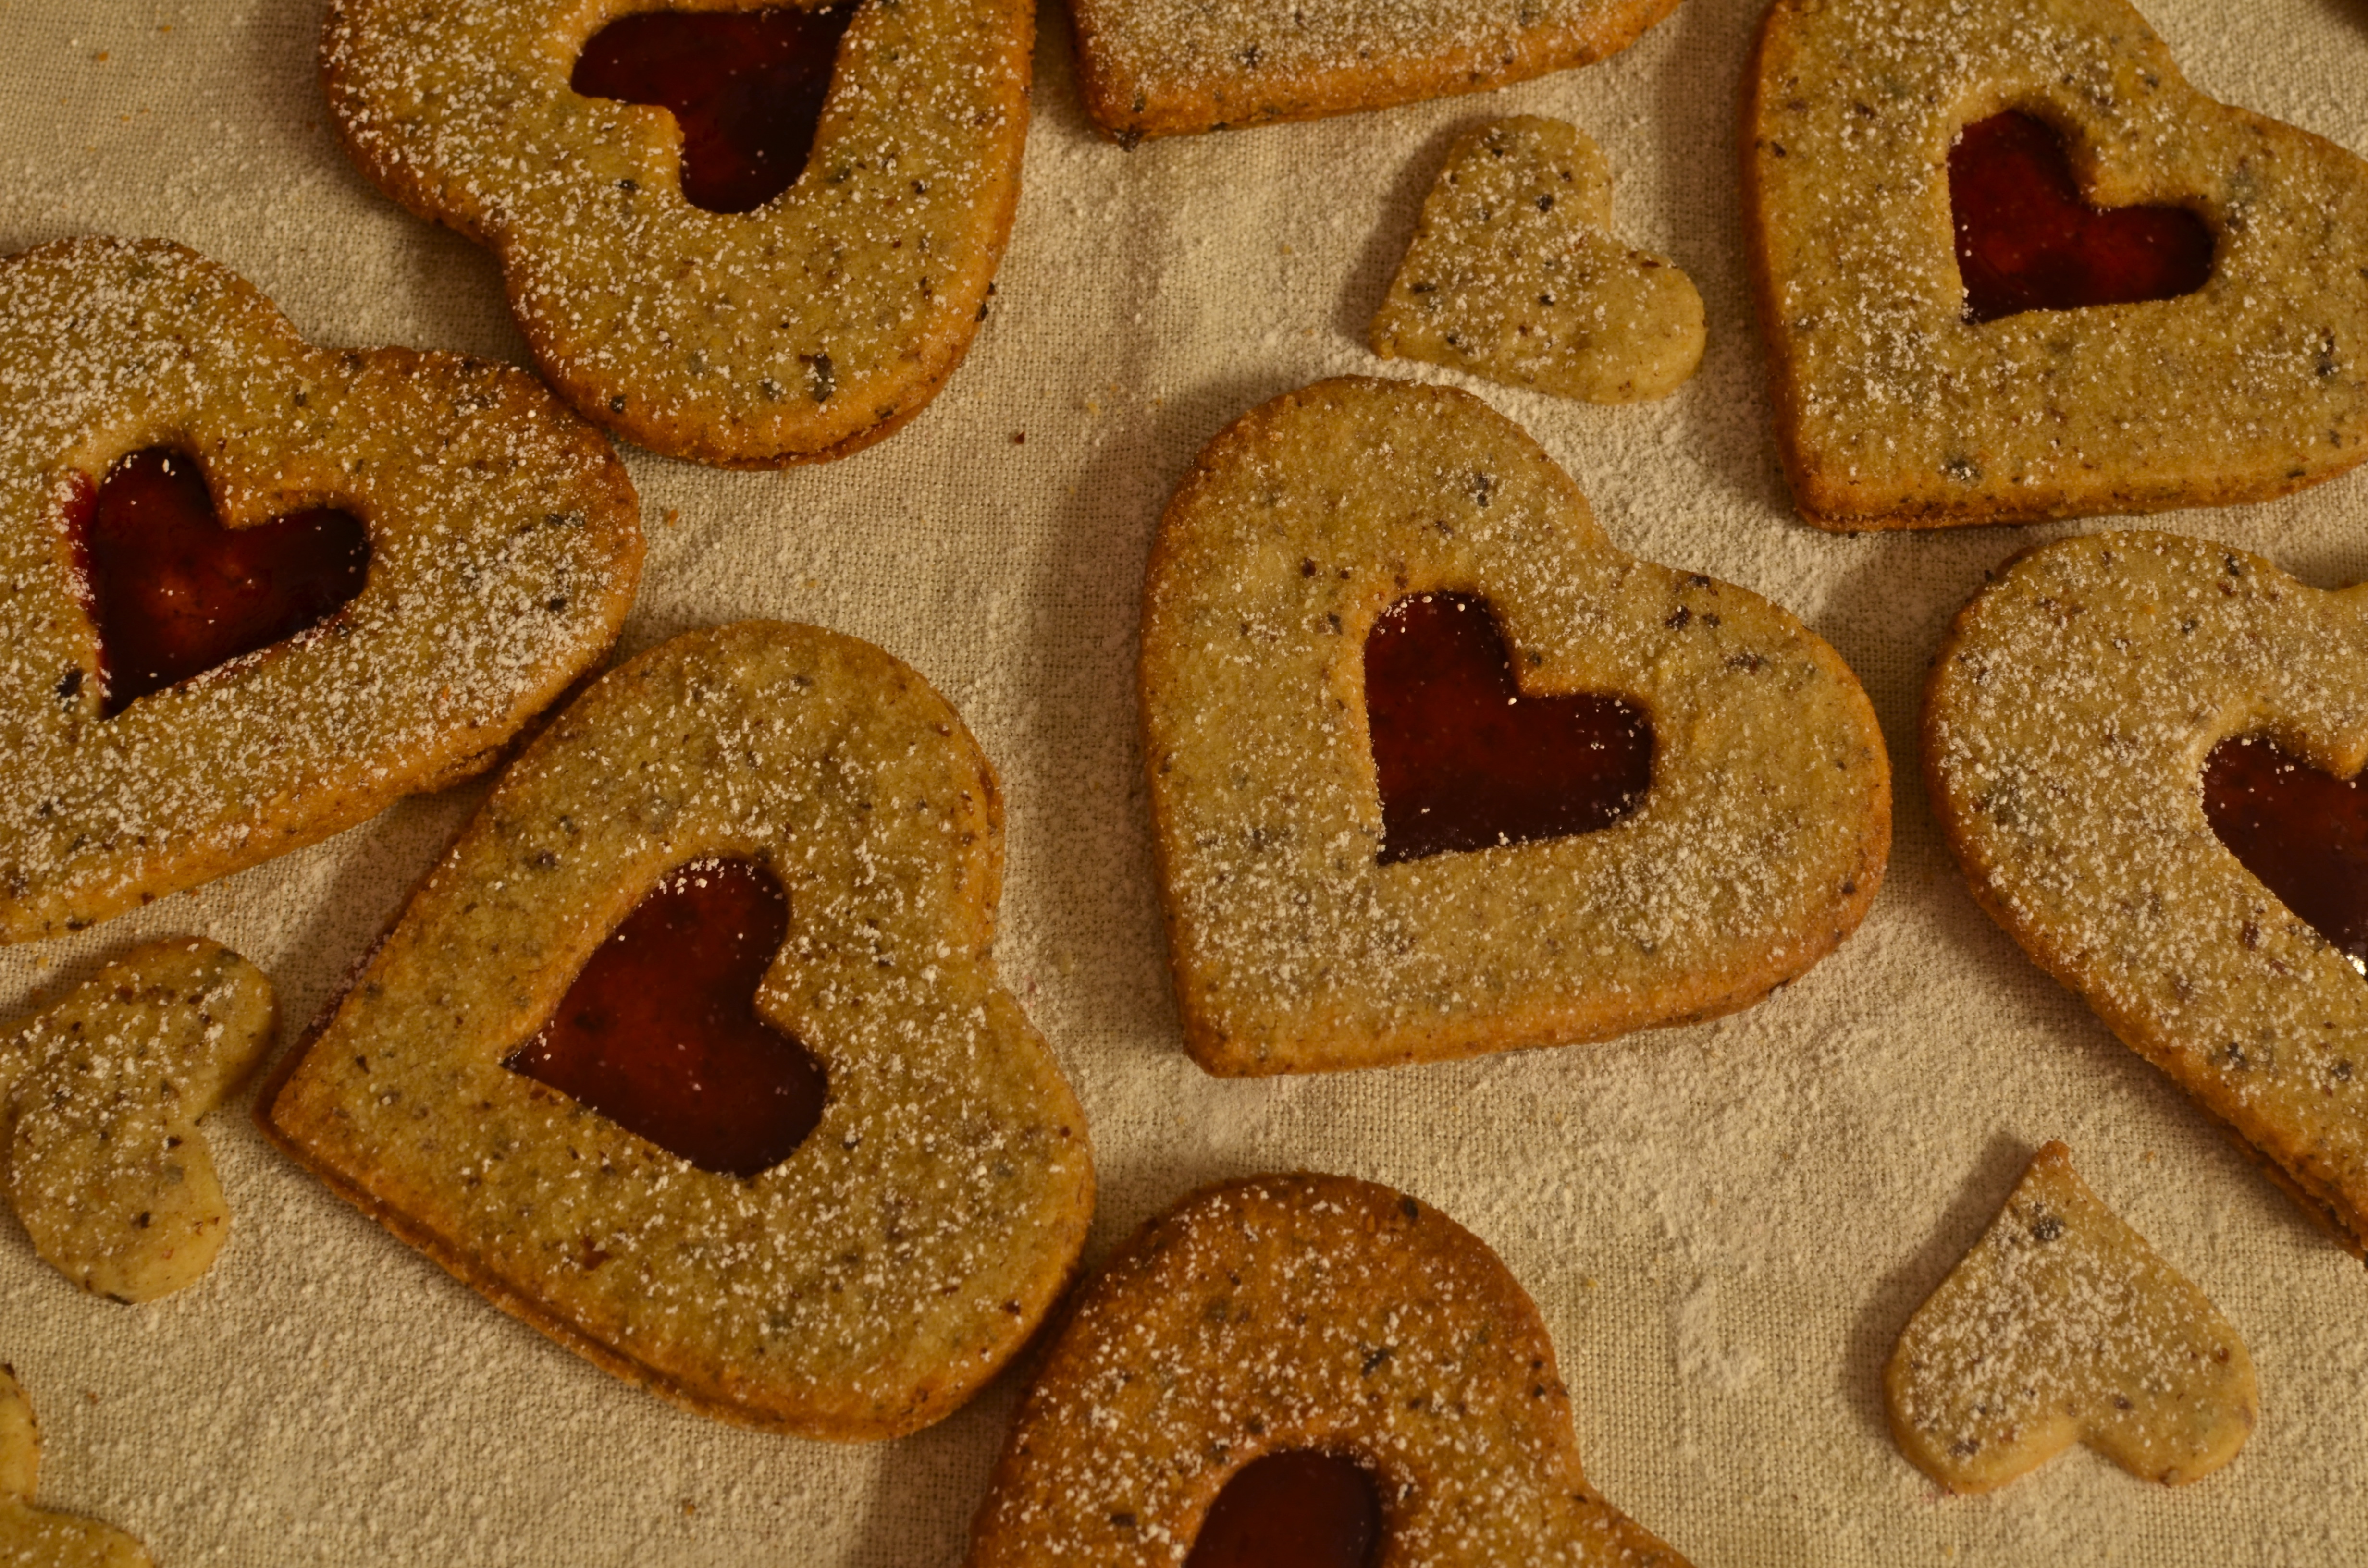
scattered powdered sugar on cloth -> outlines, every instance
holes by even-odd
[[[628,451],[652,536],[629,652],[689,628],[759,615],[815,621],[881,643],[946,693],[1002,772],[1010,813],[1000,963],[1087,1104],[1104,1187],[1090,1256],[1205,1179],[1302,1165],[1389,1182],[1434,1203],[1497,1249],[1553,1329],[1591,1483],[1699,1564],[2344,1562],[2368,1535],[2368,1281],[2189,1106],[1976,911],[1930,823],[1912,764],[1917,693],[1947,619],[2007,556],[2069,528],[1847,540],[1794,520],[1776,465],[1746,278],[1733,134],[1758,0],[1691,0],[1622,56],[1495,95],[1308,124],[1111,147],[1076,109],[1064,28],[1045,28],[1021,208],[989,320],[942,397],[899,437],[842,463],[767,475],[701,471]],[[1620,233],[1687,268],[1708,307],[1702,369],[1665,403],[1606,410],[1410,369],[1471,389],[1527,427],[1576,478],[1622,551],[1748,586],[1806,618],[1867,684],[1898,765],[1896,858],[1865,926],[1829,960],[1759,1007],[1716,1024],[1570,1051],[1288,1082],[1216,1082],[1185,1060],[1167,989],[1136,744],[1132,668],[1142,568],[1160,506],[1202,442],[1252,405],[1326,375],[1381,371],[1362,336],[1452,137],[1507,112],[1564,117],[1600,142],[1620,174]],[[277,1155],[234,1110],[208,1124],[235,1224],[215,1270],[167,1301],[134,1309],[84,1298],[0,1228],[0,1344],[44,1417],[43,1503],[107,1517],[175,1565],[337,1562],[809,1563],[907,1568],[954,1563],[1018,1392],[1008,1378],[944,1424],[894,1445],[846,1449],[720,1426],[633,1392],[501,1315]],[[313,76],[315,6],[0,0],[0,248],[86,232],[169,235],[245,275],[314,342],[454,348],[523,361],[491,256],[400,211],[345,165]],[[2263,1424],[2237,1463],[2192,1490],[2144,1486],[2082,1449],[1987,1499],[1946,1501],[1890,1445],[1878,1379],[1898,1329],[1986,1226],[2033,1149],[2051,1136],[2073,1142],[2089,1176],[2237,1325],[2260,1367]],[[333,841],[67,940],[0,950],[0,1005],[53,996],[142,937],[188,930],[228,943],[271,971],[291,1022],[308,1017],[482,797],[482,786],[410,802]],[[2145,9],[2198,87],[2368,153],[2368,9],[2355,0],[2294,0],[2272,10],[2157,0]],[[2368,478],[2356,474],[2283,503],[2151,521],[2258,551],[2322,587],[2368,575]]]

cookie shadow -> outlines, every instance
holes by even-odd
[[[851,1531],[843,1561],[850,1568],[951,1568],[964,1560],[968,1532],[1024,1386],[1021,1373],[1032,1370],[1032,1358],[1024,1352],[975,1398],[944,1420],[912,1436],[878,1445],[879,1463],[862,1490],[863,1501]]]
[[[2035,1150],[2020,1139],[2002,1133],[1994,1135],[1976,1160],[1973,1170],[1922,1244],[1884,1273],[1861,1303],[1854,1317],[1839,1373],[1841,1399],[1869,1433],[1888,1445],[1891,1432],[1883,1389],[1883,1371],[1901,1332],[1918,1307],[1930,1296],[1995,1219]]]
[[[1332,323],[1340,336],[1370,354],[1370,329],[1412,240],[1424,200],[1442,171],[1451,146],[1469,131],[1500,116],[1475,113],[1463,115],[1436,129],[1405,161],[1382,198],[1378,220],[1360,250],[1338,297]]]

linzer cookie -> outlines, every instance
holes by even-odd
[[[2368,804],[2350,781],[2368,757],[2368,590],[2317,591],[2256,556],[2186,537],[2131,531],[2064,540],[2021,556],[1958,615],[1934,665],[1923,710],[1923,763],[1932,808],[1978,903],[2048,971],[2081,994],[2112,1031],[2258,1150],[2270,1172],[2358,1252],[2368,1231]]]
[[[313,348],[243,279],[173,244],[89,238],[54,243],[0,263],[0,941],[52,937],[331,835],[410,794],[483,770],[520,727],[605,655],[636,588],[642,554],[637,500],[612,450],[523,371],[442,354]]]
[[[1993,1225],[1906,1325],[1884,1373],[1885,1400],[1894,1436],[1908,1459],[1952,1493],[1987,1493],[2038,1466],[2078,1439],[2135,1474],[2169,1485],[2194,1482],[2232,1460],[2258,1423],[2259,1397],[2252,1363],[2241,1339],[2207,1297],[2107,1208],[2073,1169],[2067,1146],[2053,1142],[2040,1149]]]
[[[1084,1119],[1050,1051],[996,978],[991,955],[1002,835],[996,778],[957,715],[915,672],[867,643],[809,627],[752,622],[680,636],[604,677],[552,724],[514,766],[256,1111],[267,1132],[359,1206],[510,1312],[609,1370],[703,1415],[808,1436],[852,1440],[903,1435],[950,1414],[1022,1346],[1067,1281],[1091,1216],[1093,1180]]]
[[[1552,1562],[1580,1568],[1685,1568],[1681,1557],[1591,1491],[1580,1470],[1568,1395],[1536,1306],[1488,1246],[1438,1210],[1383,1187],[1337,1176],[1286,1174],[1208,1187],[1142,1228],[1085,1290],[1021,1408],[973,1528],[970,1568],[1046,1568],[1058,1563],[1203,1568],[1280,1562],[1453,1568]]]
[[[1704,347],[1703,305],[1691,281],[1669,261],[1612,240],[1611,165],[1593,141],[1565,121],[1521,116],[1479,126],[1457,141],[1426,200],[1416,235],[1372,327],[1372,345],[1381,357],[1421,359],[1521,386],[1605,404],[1666,397],[1694,372]]]
[[[1189,1049],[1208,1071],[1230,1075],[1360,1067],[1591,1040],[1731,1012],[1807,970],[1856,927],[1882,879],[1889,840],[1889,765],[1868,699],[1839,656],[1792,616],[1745,589],[1628,558],[1604,538],[1577,487],[1518,426],[1452,389],[1351,378],[1324,382],[1257,408],[1210,444],[1166,511],[1148,571],[1140,671],[1151,801],[1175,979]]]
[[[347,151],[365,174],[415,213],[452,227],[498,255],[512,309],[546,379],[586,416],[651,449],[707,463],[761,467],[838,458],[887,436],[927,403],[962,360],[978,327],[1018,199],[1034,34],[1031,0],[903,0],[764,7],[741,0],[618,17],[619,6],[553,6],[545,0],[335,0],[323,34],[322,76]]]
[[[263,972],[233,952],[201,938],[176,938],[142,948],[107,968],[35,1017],[0,1034],[0,1173],[8,1204],[42,1258],[86,1290],[125,1302],[149,1301],[190,1284],[207,1271],[226,1238],[231,1216],[198,1122],[233,1091],[270,1048],[277,1016],[272,988]]]
[[[42,1568],[151,1568],[153,1560],[136,1540],[99,1521],[48,1510],[33,1505],[40,1460],[40,1436],[32,1407],[17,1381],[13,1368],[0,1364],[0,1562]]]
[[[1808,521],[1831,529],[1930,528],[2258,501],[2333,477],[2368,455],[2368,162],[2316,136],[2208,98],[2185,83],[2163,43],[2123,0],[1776,0],[1761,33],[1744,123],[1746,190],[1761,325],[1770,347],[1777,435],[1796,504]]]
[[[1130,145],[1143,138],[1309,119],[1493,88],[1615,54],[1675,9],[1679,0],[1402,0],[1384,6],[1363,0],[1242,0],[1220,6],[1202,0],[1072,0],[1081,89],[1090,116],[1107,135]]]

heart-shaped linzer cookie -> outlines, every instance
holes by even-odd
[[[453,228],[497,254],[511,309],[546,381],[586,417],[655,451],[724,467],[767,467],[840,458],[889,436],[936,396],[979,330],[1017,203],[1035,33],[1033,0],[853,0],[831,9],[707,0],[673,16],[619,0],[555,6],[547,0],[334,0],[323,27],[323,85],[347,153],[369,178],[414,212]]]
[[[1984,1493],[2004,1485],[2079,1440],[2135,1474],[2171,1485],[2197,1480],[2232,1460],[2257,1424],[2259,1398],[2252,1364],[2242,1342],[2211,1301],[2105,1206],[2074,1171],[2066,1145],[2054,1142],[2040,1149],[1991,1228],[1906,1324],[1884,1375],[1885,1398],[1894,1437],[1909,1460],[1953,1493]]]
[[[1372,324],[1371,342],[1380,357],[1418,358],[1508,383],[1607,404],[1666,396],[1694,373],[1704,346],[1703,304],[1691,279],[1668,259],[1628,247],[1611,237],[1611,182],[1609,161],[1594,142],[1565,121],[1520,117],[1479,126],[1457,141],[1425,201],[1419,224],[1388,294]]]
[[[138,699],[317,625],[359,594],[366,579],[370,545],[364,526],[347,511],[316,507],[231,530],[222,527],[194,460],[154,448],[119,459],[96,488],[79,473],[67,511],[69,540],[88,587],[106,712],[110,716]]]
[[[2111,1029],[2260,1151],[2271,1172],[2358,1251],[2368,1239],[2368,987],[2356,962],[2358,884],[2328,886],[2340,861],[2359,864],[2361,798],[2346,784],[2368,757],[2368,589],[2317,591],[2259,558],[2203,540],[2137,531],[2064,540],[2021,556],[1959,614],[1933,667],[1924,707],[1923,756],[1930,800],[1976,899],[2048,971],[2081,994]],[[2288,775],[2297,763],[2332,778]]]
[[[803,171],[845,32],[857,6],[851,2],[822,8],[779,6],[749,12],[644,12],[618,17],[592,37],[578,58],[569,85],[583,97],[663,106],[682,131],[681,184],[686,200],[710,212],[749,212],[786,190]]]
[[[1761,326],[1770,347],[1777,435],[1796,504],[1808,521],[1835,529],[1944,527],[2262,500],[2335,476],[2368,455],[2368,161],[2315,136],[2206,97],[2186,84],[2161,41],[2123,0],[1775,0],[1763,27],[1745,122],[1746,189]],[[2025,147],[2034,124],[2063,142],[2077,194],[2066,198],[2044,148]],[[2092,242],[2134,224],[2163,230],[2114,257]],[[1996,229],[2001,213],[2025,225],[2018,235]],[[2197,226],[2209,243],[2198,278]]]
[[[973,1528],[968,1567],[1247,1568],[1480,1568],[1553,1563],[1576,1568],[1686,1568],[1680,1555],[1592,1492],[1580,1469],[1569,1400],[1543,1321],[1520,1283],[1486,1244],[1438,1210],[1384,1187],[1336,1176],[1261,1176],[1208,1187],[1143,1226],[1082,1290],[1019,1413]]]
[[[1625,557],[1602,536],[1577,487],[1520,428],[1469,395],[1444,388],[1352,378],[1321,383],[1255,409],[1212,442],[1166,512],[1147,577],[1140,674],[1151,797],[1176,983],[1189,1049],[1207,1070],[1230,1075],[1354,1067],[1590,1040],[1730,1012],[1806,970],[1856,927],[1881,878],[1890,835],[1888,764],[1867,699],[1836,654],[1789,614],[1746,590]],[[1390,672],[1410,616],[1502,643],[1511,661],[1408,701]],[[1542,764],[1528,712],[1559,733]],[[1474,826],[1440,835],[1421,824],[1460,815]],[[1592,710],[1598,727],[1570,731],[1571,709]],[[1510,719],[1511,754],[1489,753]]]
[[[53,937],[295,849],[361,823],[401,798],[482,772],[528,722],[604,658],[638,586],[643,546],[635,494],[610,446],[522,370],[444,354],[313,347],[244,279],[176,244],[89,237],[51,244],[0,262],[0,942]]]
[[[1047,1045],[996,977],[991,952],[1001,852],[997,785],[960,717],[913,671],[871,645],[814,628],[753,622],[679,636],[607,676],[557,718],[510,769],[303,1048],[256,1101],[264,1131],[338,1191],[495,1302],[609,1371],[706,1415],[809,1436],[853,1440],[903,1435],[948,1415],[1023,1345],[1064,1287],[1086,1236],[1094,1187],[1083,1115]],[[606,972],[657,926],[681,922],[706,938],[686,958],[662,937],[660,996],[632,997],[641,967]],[[719,1097],[823,1098],[811,1122]],[[817,1071],[780,1073],[749,1056],[793,1043]],[[684,1005],[725,1015],[684,1031]]]
[[[13,1369],[0,1364],[0,1562],[36,1565],[40,1568],[152,1568],[153,1559],[136,1540],[99,1521],[40,1508],[32,1502],[38,1478],[40,1437],[32,1408],[17,1382]]]

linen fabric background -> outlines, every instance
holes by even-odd
[[[1737,97],[1762,0],[1692,0],[1622,56],[1506,91],[1333,120],[1115,148],[1092,135],[1076,105],[1064,15],[1044,14],[1025,193],[992,318],[944,394],[903,434],[845,462],[778,473],[722,473],[628,450],[652,542],[627,653],[689,628],[757,615],[814,621],[871,640],[916,666],[958,706],[1003,774],[1010,807],[1000,962],[1086,1101],[1104,1187],[1088,1260],[1200,1182],[1276,1167],[1315,1167],[1393,1183],[1439,1204],[1493,1244],[1543,1306],[1573,1391],[1589,1477],[1702,1568],[1930,1563],[2330,1564],[2357,1559],[2368,1529],[2368,1276],[1975,909],[1937,835],[1918,786],[1914,717],[1922,674],[1949,616],[2013,552],[2108,523],[1836,539],[1794,519],[1775,459],[1746,277],[1735,147]],[[1852,664],[1881,712],[1897,776],[1891,876],[1860,934],[1801,982],[1735,1018],[1602,1045],[1327,1078],[1221,1083],[1184,1058],[1165,973],[1132,693],[1140,574],[1162,504],[1201,444],[1256,403],[1327,374],[1383,371],[1362,336],[1450,141],[1479,119],[1521,111],[1569,118],[1603,144],[1615,169],[1617,233],[1687,267],[1707,301],[1709,347],[1699,376],[1667,402],[1608,410],[1472,382],[1570,468],[1622,549],[1752,587],[1801,614]],[[848,1449],[724,1427],[638,1393],[500,1314],[262,1143],[239,1105],[208,1125],[236,1219],[220,1264],[194,1289],[138,1309],[82,1296],[0,1220],[0,1339],[44,1422],[41,1499],[134,1530],[165,1564],[753,1562],[916,1568],[955,1562],[1024,1372],[912,1439]],[[400,210],[347,165],[327,126],[313,64],[318,0],[0,0],[0,248],[90,232],[175,237],[253,279],[318,344],[433,346],[525,362],[489,255]],[[1985,1226],[2036,1145],[2065,1137],[2091,1184],[2239,1325],[2260,1366],[2264,1422],[2229,1470],[2177,1492],[2135,1481],[2080,1449],[1987,1499],[1944,1499],[1892,1447],[1878,1376],[1899,1326]],[[235,946],[274,975],[291,1039],[483,797],[483,783],[407,803],[332,841],[71,938],[0,951],[0,1007],[12,1016],[143,937],[197,931]],[[2199,87],[2368,153],[2368,0],[2150,0],[2145,8]],[[2319,586],[2368,576],[2368,472],[2282,502],[2157,520],[2261,552]]]

